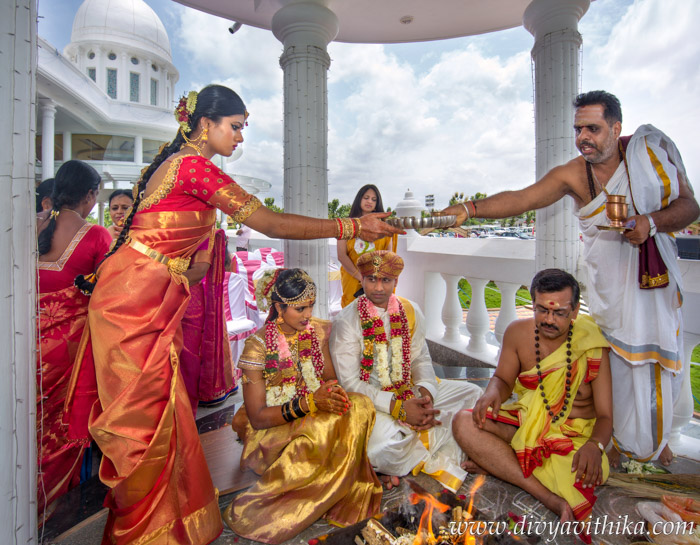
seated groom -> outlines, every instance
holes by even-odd
[[[535,317],[515,321],[508,326],[504,335],[498,366],[485,391],[471,412],[462,410],[454,419],[453,428],[456,439],[470,459],[462,466],[471,471],[484,470],[527,491],[558,515],[562,521],[577,519],[584,520],[590,515],[595,501],[594,487],[607,479],[609,468],[604,449],[610,440],[612,431],[612,391],[607,342],[598,327],[589,316],[579,316],[579,285],[573,276],[559,269],[546,269],[536,274],[530,286]],[[512,393],[516,393],[517,401],[508,401]]]
[[[342,310],[334,319],[330,340],[331,351],[338,380],[346,391],[364,394],[372,400],[377,411],[376,420],[368,445],[369,460],[389,488],[398,484],[398,477],[422,471],[432,476],[452,491],[458,490],[467,474],[460,465],[464,455],[452,436],[451,419],[461,408],[472,407],[482,390],[471,383],[436,379],[425,337],[424,318],[418,306],[393,294],[404,264],[400,256],[388,251],[375,251],[361,255],[356,265],[361,275],[364,294]]]

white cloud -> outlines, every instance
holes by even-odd
[[[231,87],[240,92],[242,96],[251,96],[266,97],[276,93],[282,87],[282,72],[279,66],[279,57],[281,53],[281,45],[269,31],[244,26],[233,35],[228,32],[230,21],[192,9],[179,7],[178,36],[179,45],[186,53],[191,70],[196,74],[214,75],[214,78],[227,81]]]
[[[445,53],[422,75],[411,64],[399,62],[384,46],[331,44],[333,63],[329,80],[330,98],[341,102],[331,104],[331,131],[329,139],[330,195],[339,197],[344,202],[350,202],[358,188],[366,183],[376,183],[382,192],[385,204],[395,206],[409,187],[420,200],[426,194],[435,192],[438,206],[445,204],[453,192],[460,191],[470,194],[480,191],[490,193],[532,181],[534,174],[530,63],[528,52],[519,52],[504,59],[486,56],[476,47],[468,46]]]
[[[700,109],[698,105],[700,42],[697,38],[697,29],[700,22],[700,3],[683,0],[636,0],[629,10],[619,19],[603,42],[590,46],[588,71],[584,71],[585,89],[603,88],[617,95],[623,106],[623,133],[630,134],[640,124],[651,123],[667,133],[675,142],[683,155],[688,173],[697,195],[700,191],[700,159],[694,151],[696,147],[695,127],[700,123]]]
[[[401,46],[365,45],[333,43],[328,47],[332,61],[328,76],[329,116],[329,196],[349,203],[360,185],[373,182],[381,188],[386,205],[395,206],[409,186],[418,198],[435,192],[438,206],[443,205],[454,191],[493,193],[526,185],[535,181],[535,150],[530,53],[521,29],[510,48],[495,34],[499,47],[491,47],[484,36],[450,41],[451,50],[442,43],[411,44],[410,55]],[[700,45],[693,32],[700,21],[700,3],[683,0],[595,0],[581,22],[583,40],[582,89],[604,88],[618,95],[622,101],[627,133],[641,123],[652,122],[674,138],[683,153],[692,181],[700,166],[694,156],[691,129],[699,121],[696,94],[700,77],[697,67]],[[244,27],[232,37],[226,30],[230,22],[195,11],[182,9],[177,40],[188,56],[189,72],[197,79],[208,77],[240,91],[252,114],[243,156],[235,166],[237,172],[266,179],[273,184],[271,195],[281,202],[283,169],[283,125],[282,72],[278,62],[282,47],[269,31]]]

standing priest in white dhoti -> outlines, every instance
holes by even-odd
[[[393,294],[404,264],[400,256],[388,251],[376,251],[361,255],[356,265],[361,274],[364,294],[342,310],[333,322],[330,345],[337,377],[345,391],[362,393],[373,401],[377,412],[376,422],[367,446],[369,459],[376,471],[389,477],[383,478],[389,487],[398,482],[397,477],[422,471],[432,476],[452,491],[457,491],[467,474],[460,466],[464,455],[452,436],[452,417],[463,408],[471,408],[482,393],[479,387],[466,382],[436,379],[425,337],[425,319],[417,305]]]

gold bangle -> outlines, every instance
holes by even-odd
[[[353,238],[354,224],[353,219],[349,218],[342,218],[341,220],[343,224],[343,230],[341,240],[349,240]]]
[[[306,399],[309,410],[310,411],[306,414],[310,414],[318,411],[317,407],[314,401],[314,397],[312,392],[311,392],[307,394],[306,395]]]
[[[393,410],[391,412],[391,416],[395,419],[400,419],[403,401],[396,398]],[[405,410],[404,413],[405,415]]]
[[[400,420],[402,422],[406,422],[407,416],[407,414],[402,405],[401,407],[398,414],[398,420]]]
[[[359,218],[355,221],[357,222],[357,231],[356,236],[357,238],[361,238],[361,234],[362,230],[361,220]]]

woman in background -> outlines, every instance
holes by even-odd
[[[108,205],[109,214],[113,224],[107,228],[113,239],[116,239],[122,231],[125,219],[130,209],[133,205],[134,201],[132,194],[132,190],[121,189],[117,189],[110,194]]]
[[[360,295],[362,278],[355,264],[359,256],[367,252],[378,250],[391,250],[396,252],[397,236],[393,235],[371,242],[355,238],[337,243],[337,257],[341,264],[341,275],[342,295],[341,304],[343,308],[349,304]],[[361,187],[356,195],[349,214],[349,218],[360,218],[368,214],[384,211],[381,195],[377,187],[371,183]]]
[[[84,221],[95,204],[100,178],[94,168],[75,159],[64,163],[57,172],[51,197],[52,208],[37,215],[39,260],[38,264],[39,318],[39,334],[37,350],[37,443],[39,447],[38,458],[38,512],[40,525],[49,516],[54,501],[79,483],[83,455],[90,442],[87,428],[90,405],[83,394],[95,391],[94,377],[86,383],[83,376],[78,383],[72,412],[64,415],[64,405],[75,358],[86,320],[89,299],[72,284],[77,274],[91,274],[108,250],[112,239],[105,228]]]

